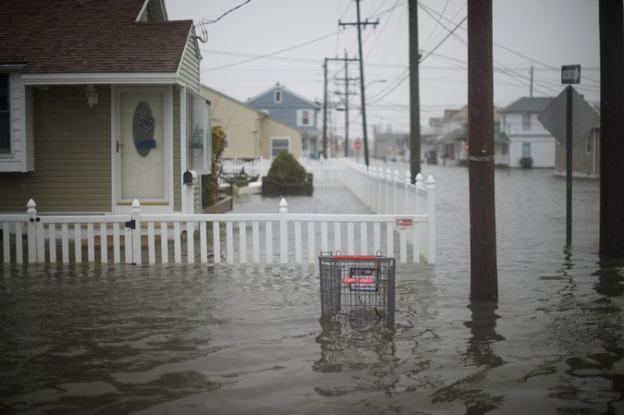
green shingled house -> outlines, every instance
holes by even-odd
[[[133,199],[139,199],[146,213],[195,212],[199,186],[189,178],[209,170],[210,148],[209,102],[199,95],[199,63],[201,58],[192,20],[168,21],[164,0],[3,0],[0,4],[0,157],[0,212],[24,212],[29,199],[34,199],[40,213],[128,213]]]

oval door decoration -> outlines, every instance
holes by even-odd
[[[137,106],[134,113],[133,122],[133,138],[136,150],[142,157],[146,157],[149,153],[151,149],[156,147],[156,142],[154,138],[155,121],[151,110],[147,102],[141,101]]]

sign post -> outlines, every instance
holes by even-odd
[[[362,141],[359,139],[357,139],[354,143],[354,147],[356,151],[356,163],[359,163],[359,156],[360,150],[362,146]]]
[[[592,108],[572,86],[568,85],[562,93],[557,97],[538,115],[538,119],[542,124],[555,138],[558,142],[566,148],[566,246],[571,246],[572,232],[572,159],[574,143],[586,136],[591,130],[599,122],[600,118]],[[562,69],[562,84],[580,84],[581,65],[564,65]]]

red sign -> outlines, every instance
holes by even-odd
[[[410,217],[396,217],[395,220],[395,227],[401,229],[412,228],[414,224],[413,221],[414,220]]]
[[[358,139],[354,143],[354,147],[356,150],[360,150],[362,146],[362,141]]]

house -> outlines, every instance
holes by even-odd
[[[445,110],[444,118],[437,118],[430,121],[437,126],[437,130],[439,134],[436,141],[438,145],[436,153],[442,159],[442,163],[459,164],[467,164],[469,159],[468,116],[468,107],[467,105],[458,110]],[[506,134],[501,131],[501,114],[495,107],[493,116],[494,124],[493,126],[494,134],[493,138],[494,146],[495,165],[501,167],[509,166],[509,140]]]
[[[575,177],[590,178],[600,178],[600,127],[598,126],[591,130],[589,134],[574,145],[572,153],[572,175]],[[567,156],[565,146],[557,141],[555,148],[555,166],[554,171],[556,175],[566,176],[567,172]]]
[[[269,115],[301,130],[302,132],[302,156],[306,157],[315,158],[320,148],[318,141],[318,126],[317,121],[320,105],[300,96],[282,85],[278,82],[275,86],[246,101],[248,105],[264,112]]]
[[[509,148],[509,167],[524,167],[553,168],[555,164],[555,139],[542,125],[536,117],[547,107],[554,98],[550,97],[523,97],[510,104],[501,111],[503,117],[502,122],[502,131],[506,133],[510,141]]]
[[[0,212],[23,212],[30,198],[36,202],[38,211],[59,213],[129,214],[134,198],[140,201],[144,213],[198,212],[198,188],[193,171],[199,174],[210,170],[210,149],[209,103],[199,95],[199,63],[201,58],[192,20],[168,21],[164,0],[3,0],[0,4],[0,162]]]
[[[205,85],[201,86],[201,94],[212,103],[211,125],[222,126],[227,135],[226,144],[222,157],[226,159],[238,158],[242,159],[273,158],[282,151],[286,150],[298,159],[302,155],[302,131],[255,108],[239,101]]]

